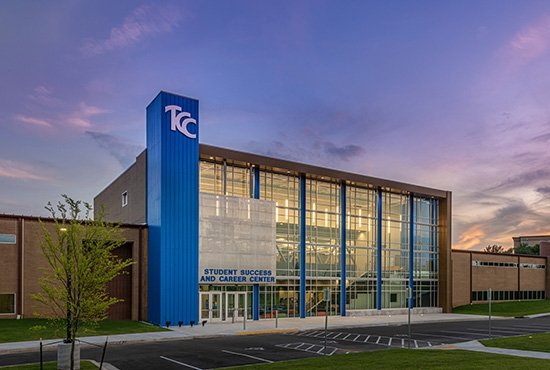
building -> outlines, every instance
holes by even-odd
[[[43,226],[53,232],[54,228],[52,219],[27,216],[7,215],[0,215],[0,270],[2,274],[0,281],[0,318],[30,317],[46,312],[47,308],[40,304],[31,297],[40,291],[39,279],[48,265],[40,246],[43,241]],[[122,236],[126,239],[126,243],[116,250],[115,254],[123,258],[133,258],[135,262],[125,275],[120,275],[111,282],[108,288],[109,294],[125,300],[110,307],[109,317],[113,319],[123,319],[144,320],[147,316],[147,305],[145,292],[147,260],[147,228],[143,225],[121,225],[123,230]]]
[[[304,317],[314,315],[347,315],[407,308],[407,288],[412,292],[411,307],[447,311],[451,310],[451,192],[444,191],[200,144],[199,133],[198,100],[161,92],[147,108],[147,149],[137,157],[136,162],[97,196],[94,201],[95,208],[104,206],[110,219],[117,222],[148,224],[147,320],[155,323],[237,319],[245,315],[255,319],[272,317],[277,310],[279,317]]]
[[[136,162],[102,191],[94,200],[96,210],[104,206],[111,221],[122,223],[127,244],[116,253],[136,260],[128,274],[120,277],[109,287],[110,293],[125,300],[111,309],[110,317],[147,320],[159,324],[182,321],[186,324],[200,320],[233,320],[246,316],[252,319],[270,318],[276,313],[281,317],[303,317],[321,315],[358,315],[400,310],[410,306],[418,310],[447,311],[451,309],[451,192],[199,144],[198,101],[161,92],[147,108],[147,149],[136,158]],[[41,310],[31,296],[39,290],[38,279],[46,264],[40,250],[41,226],[37,217],[0,215],[0,265],[4,272],[0,285],[0,317],[32,316]],[[51,220],[43,219],[48,228]]]
[[[108,286],[110,294],[125,300],[110,309],[109,318],[146,320],[158,324],[234,320],[280,317],[302,317],[328,315],[359,315],[401,312],[409,306],[418,312],[449,312],[453,307],[487,300],[487,289],[493,289],[493,300],[542,299],[549,295],[547,257],[513,255],[451,250],[451,192],[217,147],[199,144],[199,123],[198,100],[161,92],[147,108],[147,147],[130,167],[94,198],[94,209],[105,208],[107,219],[122,224],[127,243],[115,253],[135,260],[128,274],[119,277]],[[42,310],[31,297],[39,288],[38,281],[46,264],[40,248],[42,226],[37,217],[0,215],[0,264],[3,274],[0,284],[0,318],[29,317]],[[550,243],[541,242],[541,251],[550,256]],[[42,219],[43,226],[52,227],[51,220]]]
[[[529,246],[540,245],[542,241],[543,242],[550,242],[550,235],[531,235],[529,236],[523,236],[513,237],[514,247],[515,248],[516,248],[523,244]]]
[[[497,301],[527,300],[544,299],[549,296],[550,278],[550,273],[547,267],[548,261],[546,256],[533,256],[463,250],[452,250],[453,307],[474,303],[480,303],[488,301],[488,290],[492,289],[492,300]]]

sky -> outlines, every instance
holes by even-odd
[[[529,0],[467,1],[256,1],[22,1],[0,1],[0,213],[46,216],[45,203],[58,200],[63,193],[92,203],[94,197],[134,161],[145,146],[145,107],[162,90],[200,99],[201,143],[277,157],[451,191],[453,195],[453,248],[481,249],[492,243],[512,247],[512,236],[550,233],[550,2]]]

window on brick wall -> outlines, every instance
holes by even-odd
[[[16,235],[14,234],[1,234],[0,232],[0,244],[16,244]]]
[[[122,194],[122,207],[123,207],[127,206],[128,202],[128,192],[126,191],[125,190]]]
[[[15,294],[3,293],[1,294],[0,295],[0,314],[14,314],[15,312]]]

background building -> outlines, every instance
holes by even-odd
[[[492,288],[494,301],[502,301],[543,299],[548,298],[550,277],[547,265],[547,256],[531,256],[463,250],[452,250],[453,284],[453,307],[474,303],[480,303],[488,300],[488,290]]]
[[[54,228],[52,219],[26,216],[6,215],[0,215],[0,270],[2,274],[0,281],[0,318],[29,317],[45,312],[47,308],[33,299],[32,295],[40,291],[39,280],[45,270],[49,267],[40,246],[43,241],[43,235],[42,224],[53,232]],[[125,300],[110,307],[109,317],[114,319],[146,320],[147,304],[146,288],[147,280],[146,274],[147,260],[147,228],[143,225],[122,225],[122,235],[127,242],[114,253],[123,258],[133,258],[136,263],[131,266],[124,275],[120,275],[111,282],[108,288],[109,295]]]
[[[518,247],[523,244],[529,246],[540,245],[540,243],[544,241],[549,242],[550,242],[550,235],[537,235],[533,236],[523,236],[513,237],[514,247],[514,248]]]

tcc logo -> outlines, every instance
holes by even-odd
[[[176,132],[176,130],[180,132],[186,136],[191,139],[194,139],[198,136],[188,131],[187,126],[190,124],[198,125],[195,119],[191,118],[191,114],[187,112],[182,112],[182,108],[179,106],[173,105],[169,105],[165,107],[165,112],[171,111],[171,130]],[[177,114],[178,112],[182,113]]]

